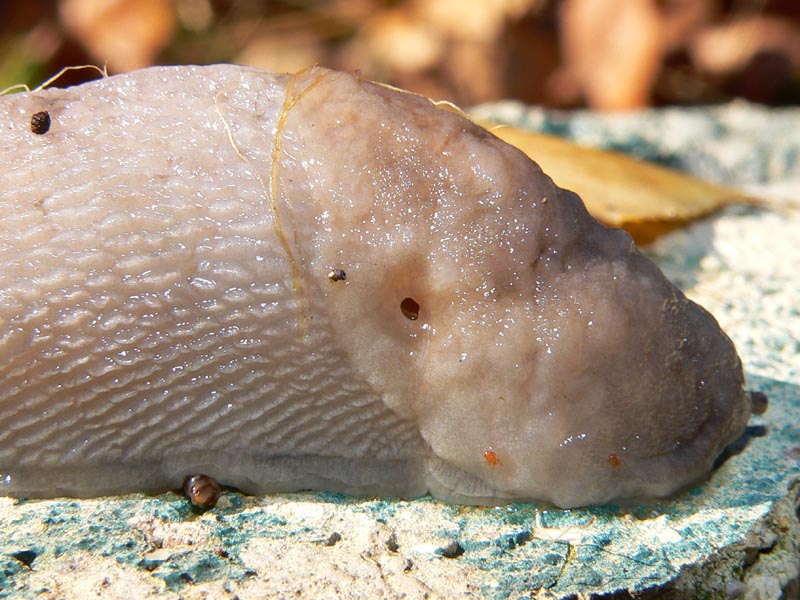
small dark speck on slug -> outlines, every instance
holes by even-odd
[[[30,126],[31,130],[34,134],[41,135],[47,133],[49,130],[51,122],[51,118],[48,111],[41,111],[36,113],[31,117]]]
[[[613,453],[609,454],[608,459],[609,464],[613,467],[619,467],[621,464],[619,457],[616,453]]]
[[[339,269],[333,269],[328,272],[328,277],[331,282],[346,281],[346,271]]]
[[[188,475],[184,481],[183,488],[185,494],[193,505],[202,508],[211,508],[215,506],[221,495],[222,489],[218,482],[212,478],[202,474]]]

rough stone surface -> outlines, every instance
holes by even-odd
[[[291,597],[410,598],[436,597],[545,598],[628,596],[773,598],[796,593],[800,568],[798,507],[800,492],[800,248],[800,212],[783,206],[781,198],[800,199],[800,111],[773,112],[742,105],[710,110],[650,112],[634,116],[600,118],[589,114],[550,114],[507,105],[492,108],[499,116],[657,159],[774,198],[773,209],[733,208],[661,240],[649,252],[671,279],[714,314],[739,347],[751,387],[768,393],[770,411],[752,420],[747,439],[706,482],[666,502],[571,511],[532,505],[481,508],[447,505],[427,499],[412,501],[349,498],[327,494],[248,497],[227,491],[215,509],[200,513],[177,494],[81,500],[20,501],[0,498],[0,598],[235,598]]]

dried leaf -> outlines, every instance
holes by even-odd
[[[639,244],[648,243],[663,234],[733,203],[754,203],[753,199],[737,190],[710,183],[679,172],[618,153],[581,146],[557,137],[513,128],[482,123],[493,134],[520,149],[537,163],[559,186],[576,192],[584,201],[590,213],[605,224],[626,229]]]
[[[444,47],[442,36],[434,29],[426,25],[407,10],[397,9],[380,11],[366,23],[362,34],[365,38],[368,52],[379,65],[407,72],[422,71],[433,67],[440,61]]]
[[[136,2],[127,2],[123,0],[62,0],[60,4],[60,14],[63,25],[90,53],[101,64],[107,63],[112,71],[121,72],[137,69],[151,65],[158,53],[171,40],[176,24],[175,12],[171,0],[140,0]]]
[[[567,74],[574,78],[592,108],[603,110],[631,109],[648,105],[650,90],[661,66],[663,47],[662,40],[663,18],[655,0],[567,0],[561,4],[562,36]]]

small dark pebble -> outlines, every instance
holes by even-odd
[[[410,571],[413,567],[413,563],[411,559],[406,559],[403,571],[406,572]]]
[[[511,536],[508,540],[508,546],[510,549],[514,549],[527,543],[532,539],[531,533],[528,531],[523,531]]]
[[[748,586],[741,581],[731,580],[725,587],[725,592],[727,599],[732,600],[744,597],[748,590]],[[780,596],[784,598],[788,596],[785,595]],[[795,598],[797,596],[789,596],[788,597]]]
[[[387,549],[392,552],[398,552],[399,546],[396,535],[396,534],[392,532],[385,542]]]
[[[222,493],[222,489],[218,482],[211,477],[201,474],[196,474],[185,477],[183,488],[184,493],[193,505],[200,508],[211,508],[215,506]]]
[[[333,546],[340,541],[342,537],[339,533],[334,531],[330,535],[323,543],[323,545],[329,547]]]
[[[553,566],[565,563],[565,557],[559,554],[551,552],[546,554],[542,558],[543,562],[549,565]]]
[[[17,552],[11,554],[12,557],[26,566],[30,568],[35,559],[37,558],[38,554],[36,551],[30,550],[25,550]]]
[[[138,562],[136,565],[148,571],[153,571],[164,563],[166,560],[161,558],[157,559],[152,559],[144,558]]]
[[[31,118],[30,126],[31,130],[34,134],[41,135],[47,133],[51,124],[51,119],[49,113],[46,111],[41,111],[34,114]]]
[[[437,550],[437,553],[441,554],[444,558],[456,558],[464,554],[464,549],[459,542],[454,540],[450,540],[447,544]]]

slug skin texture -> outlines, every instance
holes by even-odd
[[[252,494],[307,489],[412,497],[429,493],[447,501],[481,504],[536,500],[569,507],[668,495],[708,474],[717,455],[743,432],[751,411],[739,357],[713,317],[674,287],[621,230],[606,228],[591,217],[576,194],[561,190],[525,155],[453,111],[441,109],[425,98],[317,67],[286,76],[234,66],[152,68],[72,87],[0,97],[1,144],[0,183],[0,494],[16,496],[89,496],[180,488],[186,477],[199,473]],[[46,111],[49,127],[38,126],[32,132],[32,116]]]

